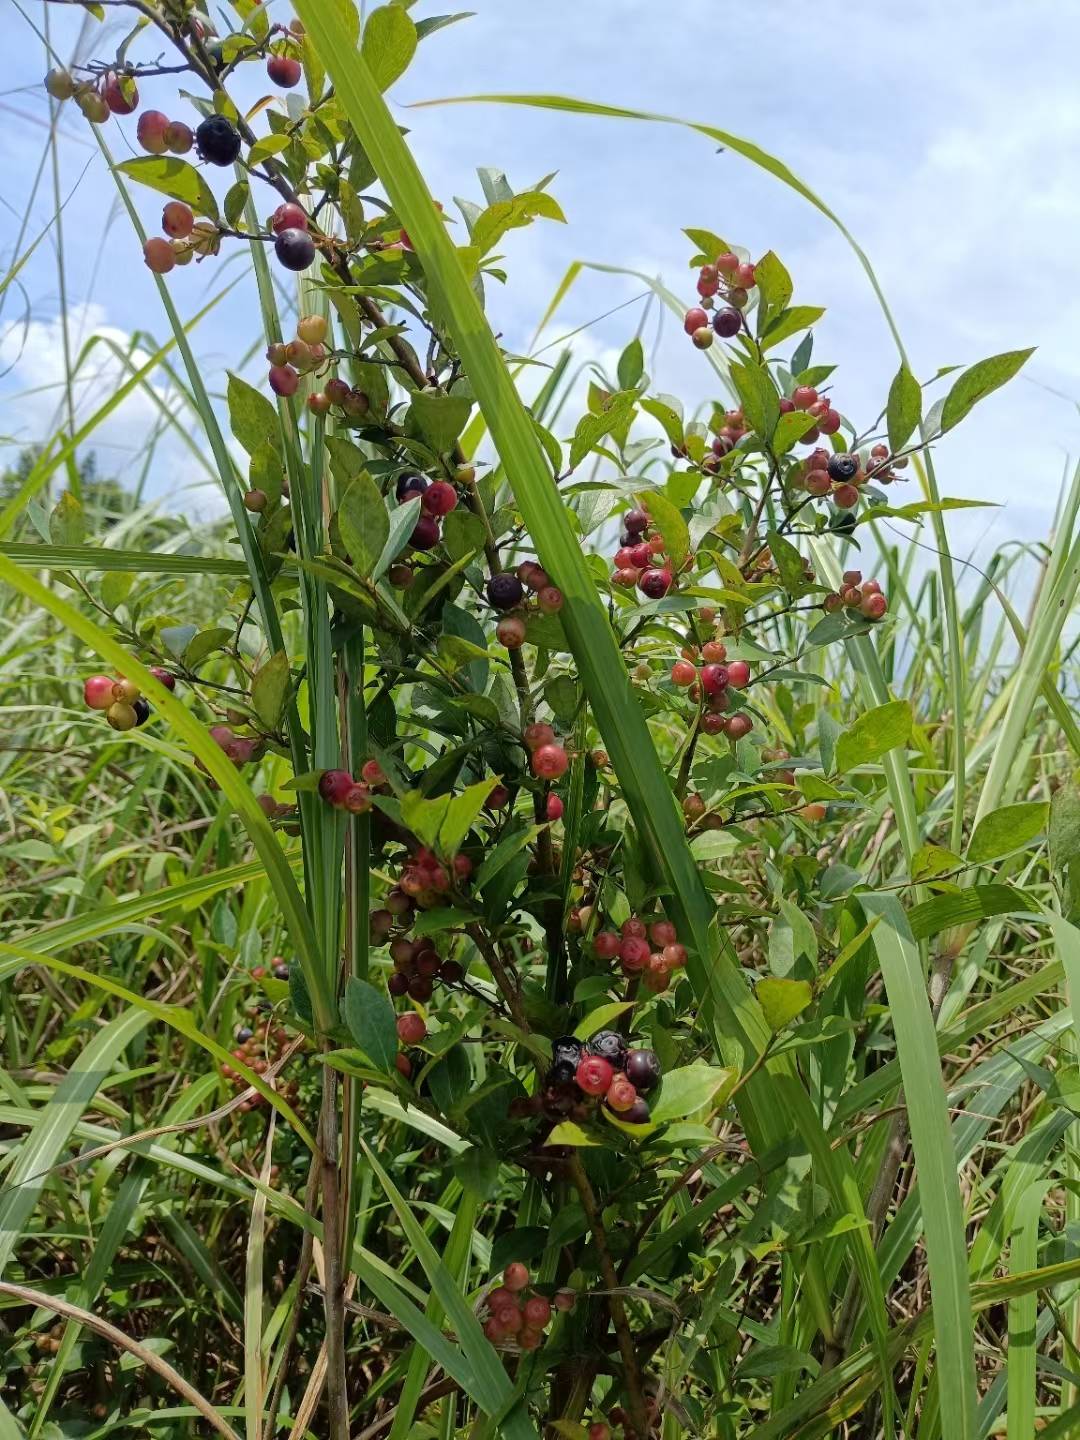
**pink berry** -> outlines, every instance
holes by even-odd
[[[281,55],[271,55],[267,62],[267,73],[272,82],[281,88],[290,89],[296,86],[302,77],[303,71],[301,62],[293,57]]]
[[[679,660],[672,666],[671,679],[674,684],[683,687],[692,685],[697,678],[697,669],[689,660]]]
[[[134,81],[129,77],[122,77],[110,72],[107,76],[101,93],[110,111],[117,115],[127,115],[134,112],[138,105],[139,96]]]
[[[89,708],[97,710],[107,710],[114,702],[113,688],[116,683],[114,677],[103,675],[93,675],[84,682],[84,702]]]
[[[439,517],[449,514],[456,506],[458,502],[457,492],[451,484],[445,481],[435,481],[424,491],[421,497],[421,507],[428,514]]]
[[[662,952],[664,960],[670,970],[684,967],[687,959],[687,952],[685,946],[677,942],[664,945]]]
[[[700,677],[702,690],[706,696],[712,697],[718,695],[728,687],[730,673],[727,667],[718,664],[707,664],[702,668]]]
[[[750,680],[750,668],[747,662],[740,660],[733,660],[727,665],[728,683],[735,688],[743,688]]]
[[[441,535],[440,523],[434,516],[427,514],[421,514],[418,518],[410,538],[410,543],[414,549],[423,550],[433,549],[439,542]]]
[[[725,274],[732,274],[738,270],[740,262],[737,255],[731,252],[725,252],[717,257],[715,264],[717,270]]]
[[[525,1302],[524,1311],[524,1319],[526,1324],[535,1329],[542,1329],[549,1322],[551,1315],[551,1304],[544,1296],[534,1296]]]
[[[750,716],[743,712],[737,712],[727,718],[727,734],[731,740],[739,740],[749,733],[753,727],[753,722]]]
[[[547,780],[559,779],[567,770],[569,761],[566,751],[560,744],[548,744],[539,747],[532,755],[531,768],[538,777]]]
[[[663,947],[676,941],[677,935],[676,928],[673,923],[667,920],[659,920],[652,923],[649,928],[649,936],[653,943],[659,947]]]
[[[533,722],[526,726],[523,732],[523,739],[529,750],[533,751],[544,745],[554,744],[556,738],[554,730],[549,724],[542,722]]]
[[[336,806],[343,806],[346,797],[354,785],[353,777],[348,771],[337,769],[332,769],[324,772],[318,781],[318,790],[321,797],[330,804]]]
[[[859,607],[862,614],[868,619],[875,621],[881,619],[887,611],[887,599],[882,593],[872,593],[864,597]]]
[[[607,960],[613,959],[619,954],[621,943],[620,936],[613,931],[603,930],[597,933],[593,940],[593,947],[595,955],[599,958]]]
[[[137,138],[139,143],[148,153],[157,155],[164,154],[168,148],[166,137],[170,121],[162,111],[149,110],[142,113],[137,124]]]
[[[562,800],[557,794],[548,794],[545,804],[545,810],[547,821],[554,823],[561,819],[564,813],[564,805]]]
[[[190,207],[179,201],[170,201],[164,206],[162,214],[162,227],[165,233],[173,238],[183,239],[190,235],[194,229],[195,217]]]
[[[540,590],[537,596],[539,607],[543,613],[550,614],[556,613],[563,607],[564,599],[562,592],[555,585],[549,585]]]
[[[836,487],[832,495],[833,502],[839,509],[851,509],[856,507],[859,501],[859,491],[857,487],[847,484],[843,484]]]
[[[504,1271],[503,1278],[503,1284],[507,1290],[515,1293],[524,1289],[529,1283],[529,1270],[525,1264],[519,1261],[508,1264]]]
[[[526,625],[524,620],[516,615],[501,618],[496,628],[496,637],[500,644],[506,648],[512,650],[520,649],[526,639]]]
[[[287,201],[281,205],[274,211],[270,221],[271,227],[275,234],[279,234],[283,231],[291,229],[307,229],[309,225],[308,215],[299,205]]]
[[[610,1086],[614,1072],[611,1063],[599,1056],[584,1056],[578,1064],[575,1077],[578,1087],[586,1094],[592,1096],[605,1095]]]
[[[738,287],[748,290],[756,285],[755,266],[751,263],[745,262],[740,264],[734,273],[734,279]]]
[[[809,411],[811,406],[818,400],[818,392],[814,387],[802,385],[795,388],[792,395],[793,404],[797,409]]]
[[[647,934],[647,928],[644,922],[639,918],[632,916],[622,923],[620,928],[620,932],[623,938],[629,937],[642,938]]]
[[[416,1011],[408,1011],[398,1017],[396,1023],[397,1034],[401,1042],[406,1045],[416,1045],[423,1041],[427,1034],[427,1027],[422,1017]]]
[[[161,237],[151,237],[144,244],[144,261],[148,268],[154,273],[163,275],[168,273],[175,267],[176,257],[172,247],[168,240]]]
[[[279,397],[288,398],[295,394],[299,386],[300,378],[298,372],[288,365],[270,367],[268,374],[268,380],[271,388]]]
[[[642,970],[648,962],[650,947],[646,938],[634,936],[622,938],[619,949],[619,956],[621,964],[624,970],[631,973]]]
[[[698,330],[709,326],[709,315],[702,307],[693,307],[686,312],[684,319],[684,328],[686,333],[691,336]]]
[[[606,1101],[609,1107],[617,1112],[624,1112],[630,1110],[637,1101],[637,1092],[633,1085],[622,1075],[616,1075],[606,1093]]]
[[[831,409],[821,417],[817,427],[821,434],[833,435],[840,429],[842,418],[839,412]]]
[[[194,133],[191,128],[182,122],[173,121],[167,126],[165,134],[166,145],[169,152],[175,154],[184,154],[189,152],[194,144]]]

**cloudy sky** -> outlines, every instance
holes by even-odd
[[[550,172],[569,223],[517,231],[505,244],[512,284],[489,295],[492,318],[511,348],[524,348],[568,264],[577,259],[647,271],[692,298],[684,225],[711,228],[758,254],[774,248],[794,275],[798,301],[827,305],[814,359],[836,361],[836,405],[865,425],[882,407],[897,358],[865,278],[841,236],[801,198],[736,155],[679,128],[484,105],[410,110],[416,100],[484,92],[547,92],[599,100],[711,123],[755,141],[782,158],[843,217],[872,257],[919,375],[1023,345],[1039,346],[1023,377],[987,402],[939,450],[944,493],[998,501],[1002,508],[949,519],[959,552],[1047,535],[1065,464],[1080,455],[1080,287],[1076,286],[1080,200],[1080,109],[1075,80],[1080,11],[1053,0],[910,0],[904,7],[875,0],[798,7],[771,0],[740,8],[688,0],[664,4],[582,0],[475,0],[476,16],[428,38],[391,96],[436,194],[481,199],[475,167],[498,166],[519,189]],[[60,162],[69,327],[75,347],[97,332],[123,348],[136,332],[161,337],[165,328],[155,292],[78,113],[68,107],[62,117]],[[51,428],[63,372],[61,309],[53,231],[24,268],[0,316],[0,431],[10,455]],[[8,0],[2,0],[9,59],[0,142],[0,269],[12,262],[47,138],[42,44]],[[589,323],[579,342],[583,358],[610,359],[633,332],[641,311],[636,303],[595,321],[641,291],[626,277],[591,273],[576,284],[547,338]],[[213,389],[256,339],[251,292],[241,284],[199,325],[193,340]],[[94,440],[102,467],[135,481],[159,407],[146,395],[127,401]],[[710,369],[670,321],[648,355],[654,383],[694,406],[710,393]],[[198,508],[200,474],[180,442],[164,442],[152,467],[150,491]],[[221,260],[175,272],[169,282],[182,312],[189,316],[241,272]],[[18,0],[39,27],[48,8],[57,51],[71,55],[81,24],[66,8]],[[46,164],[30,209],[22,248],[44,227],[52,210],[52,175]],[[76,397],[84,413],[108,393],[119,372],[111,359]],[[144,85],[143,101],[182,116],[167,80]],[[134,144],[134,123],[111,121],[108,140],[121,155]],[[124,33],[116,26],[89,53],[106,54]],[[145,193],[138,201],[152,229],[160,207]],[[262,94],[261,70],[247,82],[244,99]],[[419,0],[414,15],[440,13],[433,0]]]

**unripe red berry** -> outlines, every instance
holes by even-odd
[[[750,668],[747,662],[742,660],[733,660],[727,665],[728,683],[735,688],[743,688],[750,681]]]
[[[698,305],[687,310],[684,319],[684,329],[687,334],[693,336],[696,331],[708,327],[709,321],[708,312]]]
[[[579,1062],[575,1075],[576,1084],[586,1094],[595,1097],[605,1095],[610,1086],[614,1073],[612,1065],[602,1057],[586,1055]]]
[[[687,957],[686,947],[677,941],[664,946],[662,952],[665,962],[671,970],[685,967]]]
[[[739,287],[747,290],[756,286],[756,277],[755,266],[747,261],[738,265],[733,277]]]
[[[726,646],[721,642],[714,640],[709,640],[702,647],[702,658],[708,663],[723,663],[727,657]]]
[[[285,202],[274,211],[271,217],[270,226],[274,233],[278,235],[287,230],[294,229],[306,230],[309,225],[309,219],[305,211],[297,204],[290,202]]]
[[[881,619],[887,611],[887,599],[882,593],[872,593],[863,597],[859,608],[862,614],[868,619],[875,621]]]
[[[526,639],[526,625],[524,620],[517,616],[507,616],[500,619],[496,628],[496,637],[500,644],[506,648],[512,650],[520,649]]]
[[[677,939],[677,931],[675,925],[668,920],[664,919],[653,922],[649,927],[649,937],[656,946],[662,947],[672,943]]]
[[[499,783],[491,791],[485,803],[486,807],[492,810],[503,808],[509,803],[511,796],[509,788]]]
[[[822,434],[829,435],[837,433],[842,423],[842,418],[838,411],[830,409],[820,418],[817,428]]]
[[[644,922],[639,917],[631,916],[620,926],[620,933],[624,938],[629,937],[643,938],[647,933],[647,928]]]
[[[268,374],[268,380],[271,388],[279,397],[288,398],[295,394],[299,386],[300,378],[298,372],[288,365],[270,367]]]
[[[299,83],[303,73],[301,62],[293,57],[284,55],[271,55],[267,62],[267,70],[268,76],[273,83],[281,88],[290,89],[295,87]]]
[[[859,503],[859,490],[855,485],[843,484],[836,487],[832,495],[832,502],[840,509],[854,509]]]
[[[551,1304],[544,1296],[533,1296],[526,1301],[523,1312],[525,1322],[530,1328],[541,1329],[548,1324],[551,1316]]]
[[[727,716],[711,711],[704,714],[700,721],[701,728],[707,735],[717,735],[726,733],[727,723]]]
[[[162,214],[162,227],[165,233],[172,238],[181,239],[185,238],[191,234],[194,228],[195,220],[194,214],[190,207],[179,201],[170,201],[164,206]]]
[[[649,943],[645,938],[634,936],[629,936],[622,939],[619,948],[619,956],[622,967],[628,973],[642,970],[648,962],[650,951]]]
[[[167,126],[164,137],[168,151],[173,154],[184,154],[189,152],[194,144],[194,133],[191,128],[182,122],[174,121]]]
[[[752,718],[744,712],[737,712],[727,718],[727,733],[730,739],[734,741],[744,738],[753,728]]]
[[[427,1027],[422,1017],[414,1011],[409,1011],[397,1017],[396,1026],[397,1033],[401,1042],[406,1045],[417,1045],[427,1036]]]
[[[564,748],[557,744],[547,744],[539,747],[532,753],[531,768],[538,777],[549,781],[560,778],[568,768],[569,760]]]
[[[137,124],[137,139],[142,148],[150,154],[159,155],[164,154],[168,148],[166,136],[169,125],[169,119],[162,111],[148,110],[141,115]]]
[[[313,414],[320,416],[327,414],[331,408],[331,402],[325,392],[319,391],[310,394],[307,399],[308,410]]]
[[[728,251],[720,254],[717,258],[715,262],[716,269],[723,274],[730,275],[737,271],[740,263],[738,256],[732,252]]]
[[[158,666],[150,667],[150,673],[170,692],[175,691],[177,681],[175,675],[167,669]]]
[[[796,409],[794,401],[787,397],[781,397],[779,401],[779,412],[781,415],[791,413]]]
[[[344,806],[345,798],[354,785],[353,777],[348,771],[337,769],[332,769],[324,772],[320,777],[318,784],[318,792],[323,799],[334,806]]]
[[[549,794],[546,799],[545,806],[545,812],[547,820],[552,823],[556,822],[561,819],[564,813],[564,805],[562,800],[557,794]]]
[[[355,419],[360,418],[366,415],[370,407],[370,402],[367,393],[352,387],[342,401],[342,408],[347,417]]]
[[[540,590],[537,597],[540,610],[546,614],[554,614],[562,609],[564,602],[564,597],[561,591],[554,585],[549,585]]]
[[[804,487],[808,493],[817,496],[822,496],[831,492],[832,484],[826,471],[815,468],[807,473],[804,480]]]
[[[434,481],[426,490],[421,497],[421,506],[426,513],[440,517],[450,513],[456,506],[458,502],[457,492],[451,484],[445,481]]]
[[[150,237],[145,243],[143,248],[145,265],[154,273],[163,275],[168,273],[176,266],[176,256],[169,241],[161,237]]]
[[[692,663],[686,660],[678,660],[671,668],[671,680],[676,686],[685,687],[694,684],[697,677],[697,669]]]
[[[113,690],[115,683],[114,677],[103,675],[93,675],[84,682],[84,702],[90,708],[96,710],[107,710],[114,702]]]
[[[818,398],[818,392],[814,387],[804,385],[794,388],[792,399],[796,408],[808,411]]]
[[[509,1263],[503,1272],[503,1284],[506,1289],[515,1293],[519,1292],[528,1286],[530,1278],[529,1271],[526,1265],[519,1261]]]
[[[129,76],[120,76],[111,71],[106,77],[101,93],[110,111],[117,115],[127,115],[134,112],[138,105],[139,97],[137,88],[133,79]]]
[[[587,1440],[611,1440],[611,1431],[609,1426],[603,1422],[595,1422],[588,1427],[587,1436]]]
[[[370,810],[372,804],[370,792],[367,786],[354,784],[346,793],[342,802],[344,809],[352,814],[363,814]]]
[[[412,1065],[408,1056],[399,1052],[395,1057],[395,1067],[400,1074],[405,1078],[409,1078],[412,1072]]]
[[[715,663],[706,665],[701,669],[700,680],[701,686],[705,695],[711,697],[718,695],[728,686],[730,675],[729,669],[722,665]]]
[[[593,938],[593,951],[598,958],[608,960],[613,959],[619,954],[621,943],[620,936],[611,930],[600,930]]]
[[[623,1075],[617,1073],[608,1089],[605,1097],[607,1105],[613,1110],[620,1113],[630,1110],[637,1099],[637,1092],[633,1084]]]

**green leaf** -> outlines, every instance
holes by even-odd
[[[1070,780],[1055,793],[1051,802],[1049,830],[1049,844],[1051,863],[1054,869],[1059,872],[1080,854],[1080,788],[1075,781]]]
[[[415,834],[427,847],[434,849],[437,845],[440,831],[451,801],[449,794],[428,800],[419,790],[410,790],[401,799],[402,823]]]
[[[625,390],[634,388],[641,381],[644,371],[644,352],[640,338],[635,336],[624,349],[620,356],[617,367],[617,377],[620,389]]]
[[[793,293],[793,284],[790,274],[774,252],[770,250],[755,263],[756,288],[759,296],[759,310],[757,320],[757,327],[759,335],[768,328],[769,321],[787,307]]]
[[[238,376],[228,373],[227,398],[232,434],[251,458],[268,443],[277,450],[280,446],[278,414],[273,403],[264,395]]]
[[[219,213],[217,203],[211,188],[198,170],[190,163],[179,158],[166,156],[143,156],[119,163],[115,168],[138,182],[172,198],[187,204],[197,214],[217,222]]]
[[[598,1031],[608,1026],[622,1014],[633,1008],[633,1002],[611,1002],[598,1007],[585,1017],[575,1028],[573,1034],[578,1040],[585,1040]]]
[[[810,429],[814,427],[817,419],[805,411],[796,410],[780,415],[773,437],[772,448],[777,457],[789,452],[794,445]]]
[[[734,1070],[712,1066],[698,1062],[671,1070],[664,1075],[658,1100],[651,1107],[651,1120],[655,1125],[685,1118],[709,1105],[715,1108],[721,1094],[733,1086],[737,1077]]]
[[[346,985],[343,1003],[343,1016],[352,1038],[376,1068],[386,1073],[393,1073],[398,1047],[395,1012],[389,995],[363,980],[351,976]]]
[[[858,766],[878,759],[890,750],[906,745],[912,733],[913,715],[911,704],[906,699],[889,702],[864,713],[849,727],[841,733],[836,745],[835,768],[837,773],[844,773]]]
[[[920,420],[922,397],[921,389],[905,362],[900,367],[890,387],[887,404],[887,429],[890,448],[894,454],[901,450],[914,431]]]
[[[70,491],[64,490],[49,517],[49,534],[54,544],[65,546],[77,546],[83,544],[86,534],[85,516],[82,504]]]
[[[466,397],[425,390],[413,393],[410,414],[420,432],[433,450],[440,454],[453,450],[467,422],[473,402]]]
[[[682,414],[672,405],[662,398],[643,396],[639,401],[641,408],[658,421],[671,444],[680,448],[684,445],[685,435]]]
[[[942,846],[926,843],[913,855],[911,862],[911,877],[913,881],[931,880],[940,875],[962,868],[963,862],[960,856]]]
[[[1039,907],[1036,901],[1024,891],[1002,884],[972,886],[958,892],[942,894],[912,908],[908,915],[909,924],[916,939],[923,940],[943,931],[1003,914],[1038,911]]]
[[[389,528],[387,538],[372,576],[373,580],[379,580],[385,575],[394,561],[406,547],[415,527],[421,504],[419,496],[413,498],[393,509],[389,514]]]
[[[482,548],[485,536],[484,524],[480,517],[469,510],[460,506],[445,517],[443,524],[443,543],[452,560],[457,561],[477,552]]]
[[[577,712],[581,694],[579,684],[569,675],[563,674],[554,677],[546,682],[544,689],[545,699],[556,717],[565,722],[572,720]]]
[[[1050,814],[1050,805],[1045,802],[1022,802],[1001,807],[985,815],[976,826],[967,849],[967,860],[972,863],[984,863],[1025,846],[1045,831]]]
[[[507,231],[527,225],[537,218],[545,218],[565,224],[565,216],[557,201],[544,191],[529,191],[516,195],[511,199],[494,203],[481,213],[472,228],[470,241],[482,256],[492,249]],[[631,381],[625,388],[637,381]]]
[[[596,1147],[602,1144],[600,1140],[592,1136],[577,1124],[571,1121],[563,1121],[555,1126],[546,1138],[545,1145],[563,1145],[578,1148]]]
[[[251,696],[252,708],[269,731],[276,732],[282,720],[290,691],[291,675],[287,654],[283,650],[277,652],[256,674],[252,685]]]
[[[342,498],[337,514],[337,526],[353,567],[362,578],[372,578],[390,537],[390,519],[379,488],[366,470],[362,470],[350,483]]]
[[[194,670],[209,656],[223,649],[233,638],[235,631],[231,628],[217,626],[198,632],[186,640],[180,651],[184,664]],[[166,632],[162,631],[163,639]]]
[[[767,1023],[774,1033],[780,1031],[793,1019],[810,1005],[813,999],[813,988],[807,981],[792,979],[765,977],[756,984],[755,991]]]
[[[784,311],[773,319],[762,337],[760,342],[762,350],[768,350],[784,340],[816,323],[825,313],[824,307],[806,306],[794,306]]]
[[[653,491],[641,494],[636,498],[650,516],[663,539],[666,553],[674,569],[681,567],[689,552],[690,543],[688,526],[678,508],[661,493]]]
[[[770,442],[780,417],[778,392],[766,366],[756,364],[748,360],[730,364],[730,375],[739,396],[745,416],[758,437],[766,444]]]
[[[570,449],[569,468],[573,471],[590,452],[598,445],[601,440],[628,419],[634,407],[634,392],[623,391],[612,394],[600,412],[585,414],[577,425]]]
[[[263,163],[267,159],[289,148],[292,141],[289,135],[282,133],[276,134],[272,133],[258,139],[252,146],[247,157],[247,162],[250,167],[255,167]]]
[[[373,10],[364,26],[360,53],[379,89],[384,91],[406,70],[414,55],[418,41],[416,26],[402,5],[390,4]]]
[[[945,399],[941,413],[940,424],[941,434],[950,430],[962,420],[978,402],[1011,379],[1034,352],[1034,347],[1023,350],[1003,353],[979,362],[963,372],[953,385]]]
[[[493,776],[467,788],[450,800],[439,828],[437,849],[445,859],[452,859],[459,849],[467,834],[481,812],[486,801],[497,782]]]
[[[223,212],[226,224],[233,228],[237,228],[243,218],[250,195],[250,186],[246,179],[235,182],[227,192],[223,204]]]

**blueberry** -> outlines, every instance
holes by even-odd
[[[722,338],[731,338],[738,334],[742,324],[742,319],[738,310],[729,307],[717,311],[712,322],[714,331]]]
[[[414,497],[420,495],[427,489],[428,483],[424,477],[418,474],[406,472],[399,476],[396,485],[396,497],[399,503],[403,503]]]
[[[623,1112],[619,1118],[626,1123],[635,1124],[647,1124],[650,1120],[650,1112],[647,1102],[640,1096],[629,1109]]]
[[[285,982],[289,979],[289,965],[284,963],[274,966],[274,977]]]
[[[661,1064],[656,1053],[648,1049],[633,1049],[626,1054],[625,1067],[627,1077],[637,1090],[642,1093],[647,1093],[656,1087],[662,1076]]]
[[[610,1030],[601,1030],[591,1037],[587,1047],[590,1054],[597,1056],[606,1060],[614,1067],[619,1069],[623,1068],[627,1047],[625,1038],[618,1032]]]
[[[203,161],[219,166],[228,166],[237,159],[241,148],[241,137],[235,126],[224,115],[214,114],[205,119],[196,129],[196,143],[199,156]]]
[[[516,575],[510,572],[502,572],[492,576],[487,584],[486,591],[489,602],[496,609],[506,611],[521,603],[524,595],[524,587]]]
[[[245,1026],[239,1028],[236,1033],[236,1038],[237,1042],[243,1044],[250,1040],[254,1034],[250,1027]]]
[[[152,713],[150,705],[144,697],[140,696],[133,701],[133,706],[136,716],[136,726],[143,726],[149,719]]]
[[[315,258],[316,250],[314,242],[308,231],[296,228],[280,231],[275,242],[275,253],[280,263],[290,271],[301,271],[309,267]]]
[[[827,461],[827,471],[830,477],[834,482],[841,483],[848,482],[858,473],[859,467],[858,457],[849,453],[839,453],[834,455]]]

